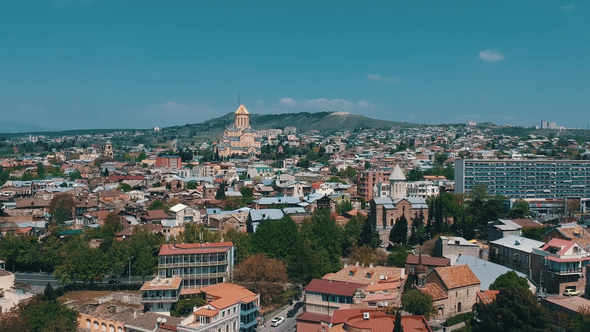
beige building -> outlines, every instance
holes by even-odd
[[[251,128],[249,122],[250,118],[250,114],[244,106],[242,104],[235,112],[235,124],[225,129],[223,136],[216,147],[219,157],[228,157],[234,155],[256,155],[260,154],[261,142],[257,132]]]
[[[477,294],[480,290],[480,281],[467,265],[456,265],[458,266],[439,267],[426,277],[424,277],[426,270],[425,266],[421,268],[416,267],[416,273],[418,277],[418,289],[423,292],[431,296],[438,311],[438,318],[471,311],[473,306],[476,302]]]

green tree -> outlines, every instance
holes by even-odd
[[[16,235],[12,233],[7,233],[3,240],[0,243],[0,258],[5,260],[7,268],[11,267],[15,270],[35,270],[36,266],[41,258],[38,254],[37,245],[38,240],[36,236],[22,234]]]
[[[231,228],[223,235],[223,240],[232,242],[234,245],[236,254],[236,258],[238,263],[251,256],[254,252],[252,242],[252,238],[251,234],[239,232],[238,230]]]
[[[31,332],[46,332],[53,331],[74,332],[78,331],[78,326],[77,322],[78,314],[76,310],[70,308],[58,301],[43,301],[39,298],[42,296],[38,296],[22,307],[21,314],[26,319],[26,328]]]
[[[42,300],[45,301],[56,301],[58,297],[57,294],[54,289],[49,282],[48,282],[44,290]]]
[[[64,285],[73,283],[77,281],[81,281],[85,283],[93,283],[102,280],[108,272],[108,266],[107,257],[100,249],[90,248],[83,237],[78,236],[76,240],[69,245],[73,250],[69,251],[63,263],[55,268],[54,274],[60,284]]]
[[[147,158],[147,155],[143,152],[142,152],[135,158],[136,162],[141,162]]]
[[[393,266],[401,268],[405,267],[408,255],[410,255],[410,249],[407,245],[397,246],[397,245],[393,247],[391,252],[388,256],[387,261],[387,266]]]
[[[243,203],[242,197],[227,197],[223,198],[224,210],[229,211],[231,211],[236,210],[245,206],[244,201]]]
[[[297,240],[298,228],[292,218],[287,215],[280,220],[262,220],[257,227],[256,232],[252,234],[252,244],[255,252],[266,254],[269,257],[279,259],[285,262],[287,262],[292,247]]]
[[[432,316],[436,315],[437,311],[431,296],[417,289],[414,289],[402,295],[402,303],[404,310],[409,312],[415,315],[423,315],[426,319],[430,319]]]
[[[359,246],[365,245],[369,245],[373,248],[377,248],[380,245],[381,241],[379,237],[379,234],[376,229],[372,222],[369,218],[366,218],[362,229],[358,243]]]
[[[242,193],[242,199],[244,204],[248,205],[252,204],[253,200],[253,188],[249,187],[242,187],[240,190],[241,195]]]
[[[353,207],[350,201],[345,200],[336,206],[336,211],[339,215],[340,214],[351,211],[353,208]]]
[[[343,233],[342,252],[343,256],[348,256],[351,248],[357,246],[360,241],[360,236],[362,232],[367,217],[360,214],[355,214],[344,227]]]
[[[583,306],[578,307],[577,314],[572,317],[573,332],[590,332],[590,307],[581,305]]]
[[[537,298],[530,290],[520,287],[509,287],[500,289],[500,290],[495,300],[489,304],[485,305],[476,304],[474,309],[478,324],[477,322],[474,326],[474,331],[487,331],[491,332],[514,331],[546,332],[551,331],[550,315],[548,310],[539,304]]]
[[[525,217],[530,215],[529,203],[521,199],[515,202],[513,206],[509,211],[508,213],[509,217],[514,219],[521,218],[525,218]]]
[[[52,199],[49,205],[48,210],[52,217],[52,222],[58,224],[73,218],[75,203],[72,195],[68,194],[56,194]]]
[[[396,317],[395,319],[393,332],[404,332],[404,330],[402,324],[402,319],[401,310],[397,310],[396,313]]]
[[[225,184],[223,181],[218,188],[216,192],[216,199],[217,199],[221,200],[225,198]]]
[[[528,290],[529,289],[529,285],[526,278],[520,277],[517,275],[515,271],[508,271],[497,278],[489,287],[490,290],[501,290],[502,288],[519,287],[524,288]]]
[[[68,174],[70,180],[74,181],[80,179],[82,179],[82,175],[81,175],[80,171],[76,170]]]
[[[198,225],[190,223],[185,226],[185,231],[180,232],[179,237],[182,243],[216,243],[221,241],[221,236],[219,232],[215,232],[211,231],[203,224]]]
[[[132,263],[132,274],[135,275],[140,276],[145,279],[145,276],[152,275],[157,267],[157,259],[161,245],[164,243],[164,236],[160,233],[155,234],[149,231],[146,226],[139,226],[134,229],[130,242],[131,256],[133,256]]]
[[[45,175],[46,171],[44,165],[40,162],[38,163],[37,164],[37,177],[40,179],[45,179]]]
[[[117,187],[116,189],[121,191],[128,192],[132,190],[132,188],[129,184],[125,183],[120,183]]]
[[[149,205],[148,210],[160,210],[164,209],[164,203],[160,200],[155,200]]]
[[[398,217],[393,227],[390,232],[389,237],[389,241],[393,243],[402,245],[407,243],[408,235],[408,223],[404,213],[402,216]]]
[[[193,307],[199,307],[207,303],[203,298],[189,298],[187,299],[182,299],[178,301],[174,307],[170,312],[171,317],[183,317],[187,316],[193,312]]]
[[[523,227],[522,232],[524,237],[539,241],[543,241],[543,235],[547,232],[547,228],[545,227]]]

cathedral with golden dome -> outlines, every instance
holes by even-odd
[[[261,140],[258,136],[257,132],[251,128],[249,122],[250,118],[250,114],[244,105],[240,105],[238,109],[234,112],[235,118],[234,125],[226,128],[222,137],[217,145],[217,150],[219,157],[228,157],[234,155],[259,155],[261,151]]]

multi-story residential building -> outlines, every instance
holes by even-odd
[[[567,289],[584,290],[586,282],[586,266],[590,265],[590,257],[586,251],[577,243],[570,241],[554,238],[542,247],[533,249],[533,255],[535,255],[533,262],[533,270],[540,270],[540,285],[548,293],[557,294],[561,294]]]
[[[177,331],[184,332],[255,332],[258,324],[259,310],[259,295],[252,292],[241,286],[229,283],[221,283],[214,285],[201,288],[199,296],[207,300],[207,303],[201,307],[195,308],[193,314],[184,319],[177,327]]]
[[[590,160],[516,160],[500,159],[492,160],[460,159],[455,161],[455,193],[468,194],[478,185],[485,185],[489,194],[523,199],[528,198],[561,198],[573,196],[584,199],[590,199],[590,178],[586,175],[590,173]]]
[[[407,196],[412,197],[422,197],[426,198],[432,196],[438,196],[440,192],[440,186],[431,181],[415,181],[411,182],[407,182],[406,186]]]
[[[580,225],[573,223],[568,223],[566,224],[561,224],[550,228],[543,236],[543,241],[547,243],[551,240],[556,238],[570,241],[574,242],[580,245],[586,252],[590,252],[590,234],[585,228]]]
[[[158,276],[162,278],[182,277],[182,288],[197,288],[231,281],[234,265],[235,253],[235,249],[232,242],[223,242],[219,243],[172,244],[166,244],[162,245],[159,253],[158,264]]]
[[[334,311],[338,309],[345,304],[352,304],[354,303],[353,299],[358,289],[363,289],[368,286],[365,284],[319,279],[314,279],[304,288],[305,307],[307,312],[320,313],[318,314],[332,315]]]
[[[181,162],[181,158],[177,156],[160,156],[156,158],[155,166],[158,167],[168,167],[176,169],[181,168],[182,163]]]
[[[489,257],[490,261],[524,274],[536,283],[539,283],[539,278],[540,274],[538,269],[533,269],[533,262],[536,258],[533,254],[533,250],[541,247],[545,244],[543,242],[512,235],[490,242]]]
[[[182,278],[178,277],[166,278],[156,277],[156,278],[145,283],[140,290],[141,294],[141,301],[151,312],[164,312],[169,313],[173,305],[179,301]]]
[[[371,170],[361,171],[357,173],[357,194],[362,197],[364,197],[366,201],[370,201],[373,197],[373,189],[376,184],[381,183],[389,183],[389,178],[393,170],[392,168],[384,168],[379,170]]]

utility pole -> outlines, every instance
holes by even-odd
[[[129,279],[128,283],[131,284],[131,259],[135,258],[133,257],[135,256],[130,256],[128,260],[129,260],[129,277],[128,281]]]

